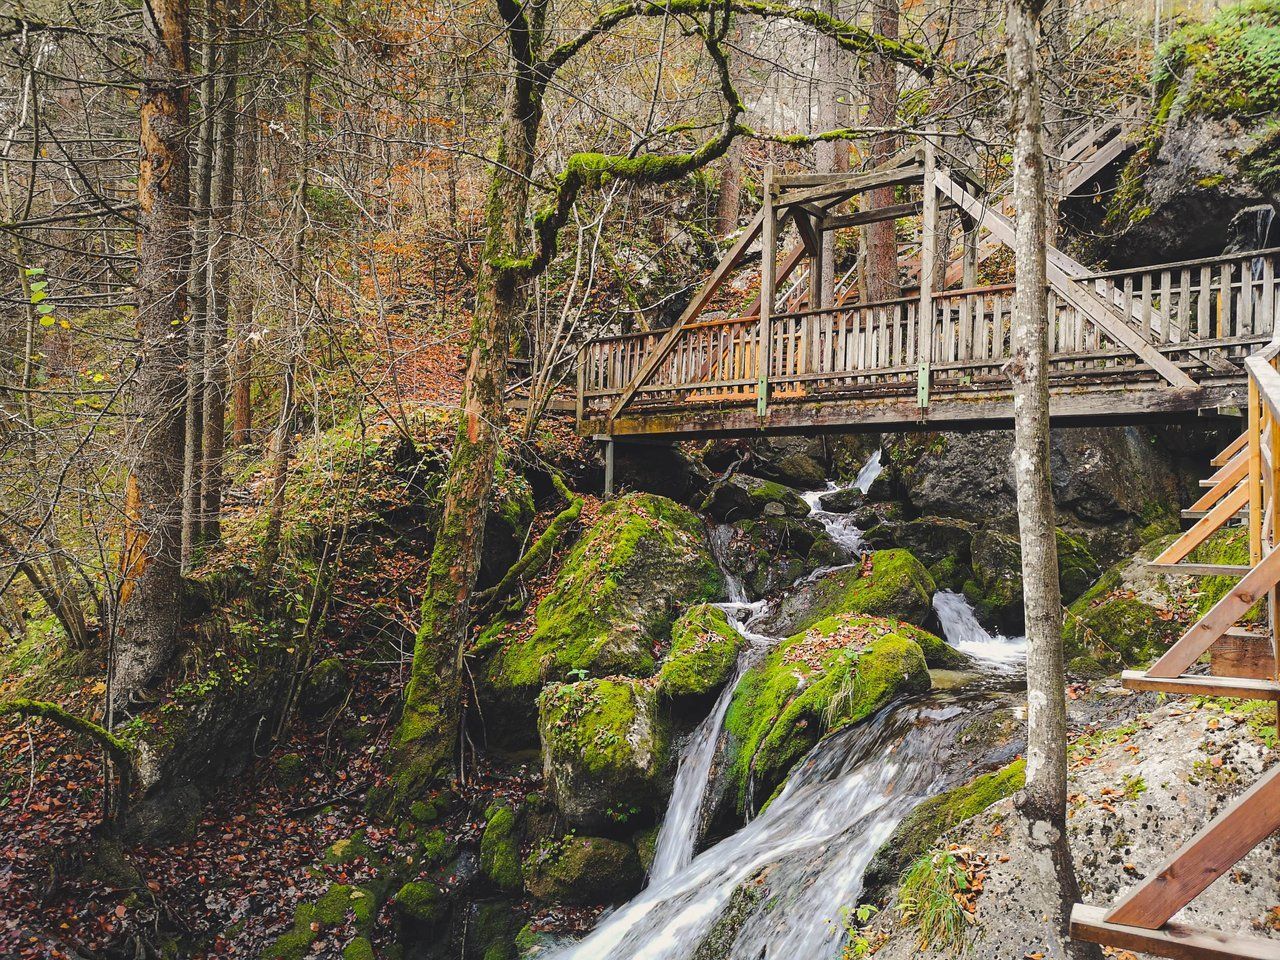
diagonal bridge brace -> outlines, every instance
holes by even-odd
[[[1080,266],[1056,248],[1050,246],[1047,261],[1047,276],[1051,289],[1067,300],[1116,342],[1133,353],[1173,386],[1186,389],[1198,389],[1198,384],[1180,368],[1158,351],[1144,335],[1130,325],[1118,310],[1067,272],[1066,266]],[[1012,222],[958,184],[946,169],[939,167],[934,179],[938,190],[999,241],[1013,249],[1015,239],[1015,230]]]

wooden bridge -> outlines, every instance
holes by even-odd
[[[1012,284],[977,286],[978,265],[994,250],[1012,245],[1013,228],[1002,192],[985,192],[975,177],[949,166],[927,141],[868,173],[782,176],[766,170],[765,203],[671,329],[591,340],[579,352],[576,405],[580,431],[609,438],[690,438],[772,432],[990,427],[1012,422],[1011,386],[1004,366],[1011,356]],[[1245,405],[1245,357],[1270,340],[1277,309],[1278,248],[1129,270],[1096,272],[1050,247],[1047,297],[1050,318],[1052,414],[1057,421],[1118,422]],[[875,302],[859,302],[853,272],[822,290],[824,234],[880,221],[919,216],[921,238],[907,250],[899,272],[917,286],[907,296]],[[1120,153],[1134,121],[1122,112],[1114,123],[1094,126],[1067,144],[1057,176],[1064,193],[1077,188]],[[712,316],[708,309],[727,280],[742,270],[759,243],[761,294],[737,314]],[[891,186],[907,200],[884,207],[866,207],[867,192]],[[801,242],[779,257],[779,238],[792,225]],[[956,210],[959,239],[940,228],[942,213]],[[848,201],[862,202],[854,212],[838,212]]]
[[[1132,689],[1172,694],[1280,702],[1280,607],[1277,603],[1280,568],[1280,377],[1276,368],[1279,338],[1244,362],[1248,380],[1247,430],[1212,461],[1217,468],[1196,507],[1206,513],[1150,565],[1162,572],[1240,577],[1238,583],[1145,671],[1125,671],[1122,682]],[[1072,914],[1071,936],[1124,949],[1189,960],[1280,960],[1280,941],[1189,927],[1170,920],[1280,827],[1280,764],[1274,766],[1110,908],[1078,904]],[[1223,526],[1235,522],[1243,510],[1249,534],[1250,563],[1234,567],[1194,562],[1196,548]],[[1239,623],[1261,601],[1267,613],[1263,628]],[[1208,669],[1198,663],[1207,654]]]

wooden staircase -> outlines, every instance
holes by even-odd
[[[1123,684],[1135,690],[1280,702],[1280,608],[1276,600],[1280,580],[1280,420],[1280,338],[1274,338],[1268,346],[1245,361],[1248,378],[1248,425],[1246,431],[1215,458],[1212,485],[1197,503],[1205,514],[1151,564],[1161,571],[1211,575],[1228,572],[1242,576],[1239,582],[1146,671],[1125,671]],[[1278,762],[1262,778],[1110,908],[1077,904],[1070,919],[1073,938],[1180,960],[1240,958],[1280,960],[1280,942],[1188,927],[1169,922],[1183,908],[1280,827],[1280,766]],[[1188,556],[1214,532],[1233,522],[1242,509],[1249,532],[1250,563],[1242,568],[1186,563]],[[1265,600],[1269,630],[1264,632],[1238,627],[1241,617]],[[1245,656],[1217,657],[1218,648],[1231,643],[1245,643]],[[1189,672],[1206,652],[1212,659],[1210,676]]]

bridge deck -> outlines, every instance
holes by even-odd
[[[1011,420],[1011,390],[1004,366],[1011,356],[1012,285],[941,291],[929,298],[928,320],[922,322],[920,297],[779,313],[763,322],[758,314],[687,323],[674,332],[652,332],[593,340],[579,354],[578,416],[582,431],[616,436],[691,437],[769,431],[994,426]],[[1058,420],[1129,420],[1245,404],[1244,358],[1270,339],[1277,310],[1277,249],[1139,269],[1086,274],[1070,282],[1094,299],[1082,301],[1073,290],[1048,289],[1052,362],[1050,375],[1053,413]],[[1131,334],[1150,347],[1163,366],[1121,340]],[[1096,322],[1097,303],[1110,306],[1109,324]],[[666,353],[655,366],[651,359],[662,348]]]

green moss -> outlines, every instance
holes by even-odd
[[[348,864],[359,858],[368,857],[370,850],[364,839],[363,831],[359,831],[351,837],[340,840],[331,845],[326,852],[323,859],[325,864],[333,866],[340,866]]]
[[[435,829],[426,833],[423,837],[421,843],[424,862],[431,864],[440,864],[450,859],[456,854],[457,845],[443,830]]]
[[[320,898],[315,903],[314,921],[326,927],[332,927],[343,923],[352,904],[353,887],[343,884],[335,884],[330,886]]]
[[[296,753],[287,753],[277,758],[274,765],[276,779],[283,787],[291,787],[301,783],[305,776],[305,765],[302,757]]]
[[[1189,558],[1190,562],[1210,564],[1237,565],[1250,565],[1248,528],[1225,528],[1217,531],[1195,550]],[[1199,595],[1196,601],[1197,613],[1204,614],[1228,593],[1239,581],[1240,577],[1228,576],[1210,576],[1198,578]],[[1260,602],[1242,618],[1251,621],[1261,620],[1264,613],[1263,606]]]
[[[522,881],[517,821],[514,811],[507,805],[493,805],[486,813],[487,822],[481,840],[481,871],[494,886],[503,891],[512,892],[520,889]]]
[[[811,587],[804,614],[793,623],[793,629],[804,630],[834,615],[852,613],[891,617],[912,622],[924,622],[930,615],[932,598],[936,585],[925,568],[909,551],[902,549],[886,549],[873,552],[870,572],[864,576],[858,567],[824,576]]]
[[[732,675],[739,651],[746,643],[745,638],[731,627],[723,610],[710,604],[699,604],[687,611],[672,627],[672,646],[658,673],[657,689],[660,696],[673,701],[704,698],[720,689]]]
[[[447,918],[449,907],[447,897],[440,887],[433,882],[416,880],[405,883],[396,893],[395,900],[396,909],[404,917],[421,924],[435,925]]]
[[[730,738],[726,775],[738,809],[746,812],[780,785],[791,768],[824,734],[864,719],[900,694],[928,690],[930,681],[922,649],[897,622],[873,617],[848,616],[829,618],[804,633],[789,638],[745,674],[734,693],[724,722]]]
[[[865,883],[867,890],[882,890],[896,883],[901,873],[913,862],[933,850],[939,839],[953,828],[1021,789],[1025,783],[1025,761],[1019,759],[997,771],[979,776],[968,782],[922,802],[903,820],[877,852],[866,872]]]
[[[344,948],[342,956],[343,960],[375,960],[375,955],[372,944],[369,940],[363,937],[356,937]]]
[[[417,800],[410,804],[408,811],[411,818],[416,822],[421,824],[435,821],[439,815],[435,805],[421,800]]]
[[[592,527],[569,554],[548,595],[537,605],[534,633],[527,639],[507,644],[495,658],[489,673],[495,687],[535,690],[549,679],[564,679],[577,670],[594,675],[650,676],[656,666],[651,650],[655,642],[665,642],[676,615],[676,604],[716,598],[724,588],[700,519],[689,510],[663,497],[633,492],[606,504]]]
[[[980,615],[1008,622],[1018,616],[1023,600],[1020,544],[1016,538],[991,530],[982,530],[974,535],[972,542],[974,581],[965,587],[965,594],[978,609]],[[1068,603],[1085,592],[1102,571],[1082,540],[1059,528],[1055,530],[1060,584],[1063,598]]]

